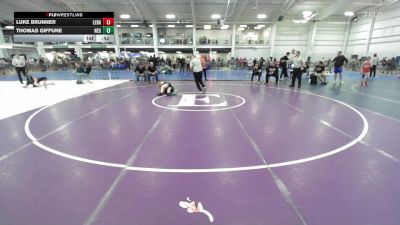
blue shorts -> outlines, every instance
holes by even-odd
[[[337,73],[342,73],[343,69],[342,67],[336,67],[335,65],[334,70],[335,75]]]

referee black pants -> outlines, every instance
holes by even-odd
[[[292,81],[291,86],[294,86],[295,84],[295,80],[298,79],[298,87],[301,87],[301,82],[302,72],[301,68],[294,68],[292,77]]]
[[[26,74],[25,67],[15,67],[17,75],[21,84],[23,84],[23,79],[22,81],[21,72],[26,78]]]
[[[373,65],[370,71],[370,77],[375,77],[376,76],[376,72],[377,66],[375,65]]]
[[[202,71],[198,72],[193,72],[196,85],[199,91],[202,91],[202,88],[205,87],[205,86],[202,80]]]
[[[288,77],[287,68],[287,66],[282,66],[282,70],[280,76],[281,79],[282,77],[283,74],[285,76],[283,77]]]

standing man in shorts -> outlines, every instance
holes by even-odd
[[[340,84],[343,84],[342,79],[343,66],[345,62],[348,63],[348,59],[344,56],[343,56],[341,51],[338,51],[337,55],[333,60],[332,62],[334,62],[334,83],[336,83],[337,76],[339,73]]]

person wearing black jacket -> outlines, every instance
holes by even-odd
[[[139,62],[139,63],[136,67],[134,73],[135,71],[136,76],[136,80],[138,84],[139,82],[139,77],[144,77],[145,82],[147,82],[148,78],[147,79],[146,68],[143,62]]]
[[[283,74],[285,76],[283,77],[288,77],[287,68],[287,61],[289,61],[289,58],[288,57],[290,54],[288,51],[285,56],[284,56],[280,59],[280,63],[282,70],[280,76],[281,79]]]
[[[333,60],[332,62],[334,62],[334,83],[336,83],[337,76],[339,73],[340,84],[343,84],[342,79],[343,65],[346,63],[348,63],[348,59],[344,56],[343,56],[341,51],[338,51],[337,55]]]
[[[259,69],[259,64],[255,64],[255,66],[253,70],[251,78],[251,83],[253,80],[254,76],[258,76],[258,83],[260,83],[260,78],[261,80],[262,71],[260,67]]]
[[[157,83],[158,81],[158,75],[156,66],[154,66],[153,62],[150,62],[150,63],[147,70],[148,72],[148,81],[150,84],[150,78],[151,76],[155,76],[156,80]]]
[[[178,61],[179,61],[180,67],[180,72],[184,72],[185,64],[186,62],[184,58],[182,57],[180,57]]]

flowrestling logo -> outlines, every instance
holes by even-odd
[[[166,109],[181,111],[214,111],[225,110],[235,108],[240,106],[245,103],[245,99],[239,96],[227,93],[193,93],[188,92],[184,93],[179,93],[178,95],[171,97],[166,96],[162,96],[154,98],[152,102],[155,106]]]

